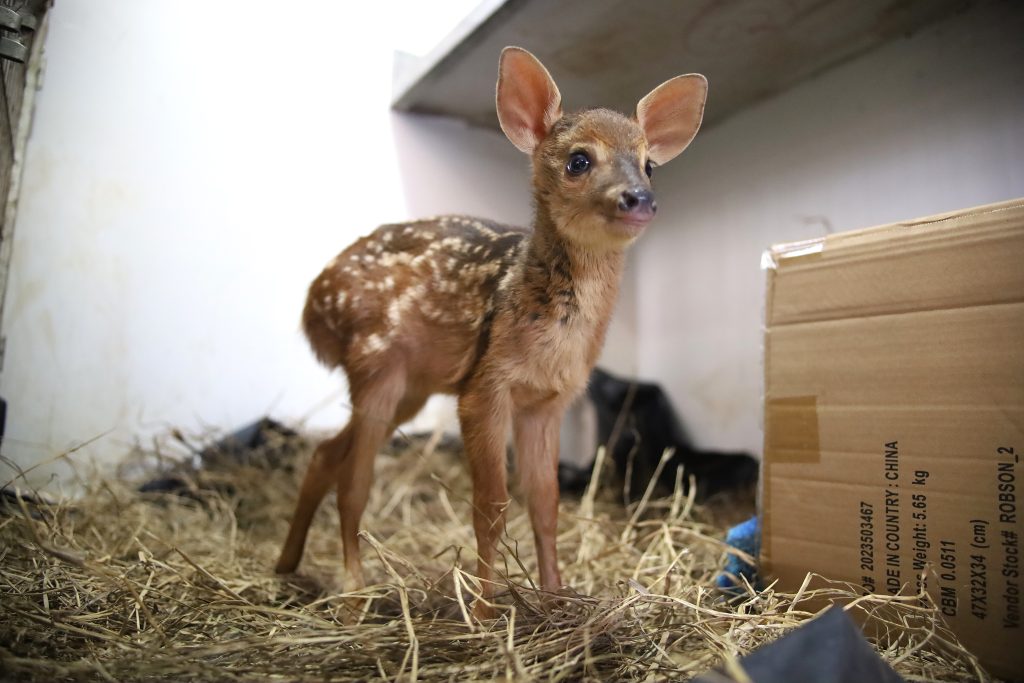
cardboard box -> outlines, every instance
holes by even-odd
[[[1024,199],[777,247],[766,254],[768,273],[765,343],[765,422],[762,567],[783,589],[797,589],[808,571],[860,585],[866,592],[914,594],[926,572],[925,586],[960,639],[994,675],[1024,680],[1024,629],[1021,622],[1021,588],[1024,578],[1020,547],[1024,524]]]

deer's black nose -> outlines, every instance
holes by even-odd
[[[618,202],[618,208],[624,212],[652,213],[656,212],[657,208],[653,193],[645,189],[633,189],[623,191]]]

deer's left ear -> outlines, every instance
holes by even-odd
[[[650,159],[658,165],[666,163],[682,152],[690,143],[698,131],[702,120],[708,86],[706,78],[699,74],[687,74],[670,79],[653,90],[638,103],[636,113],[638,121],[644,131],[648,143]]]
[[[499,122],[507,137],[521,151],[530,154],[547,135],[554,124],[562,115],[560,93],[549,73],[539,60],[526,50],[516,47],[506,47],[501,53],[499,65],[499,77],[496,88],[496,105]]]

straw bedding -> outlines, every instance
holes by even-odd
[[[500,617],[480,624],[470,614],[476,583],[468,481],[459,453],[420,440],[378,458],[376,479],[364,523],[363,559],[369,587],[356,593],[343,593],[337,515],[330,499],[320,507],[298,575],[279,577],[271,573],[311,448],[301,437],[270,445],[267,457],[206,462],[202,469],[171,462],[157,450],[133,454],[117,475],[88,477],[82,496],[59,503],[8,495],[0,512],[0,605],[0,676],[15,680],[318,680],[684,680],[718,666],[743,681],[737,658],[810,619],[821,608],[811,598],[845,598],[881,632],[893,631],[880,653],[906,680],[984,680],[974,658],[939,624],[934,607],[919,597],[858,596],[844,587],[815,578],[797,595],[751,590],[730,602],[712,586],[725,557],[722,530],[680,488],[661,499],[649,492],[627,507],[608,487],[592,486],[582,498],[563,500],[558,543],[564,579],[573,589],[552,597],[540,594],[529,581],[536,574],[528,518],[519,503],[511,503],[502,558],[511,587],[500,596]],[[138,482],[158,471],[183,481],[182,491],[139,493]]]

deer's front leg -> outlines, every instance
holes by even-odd
[[[558,566],[556,545],[559,492],[557,474],[558,468],[560,427],[565,408],[561,404],[552,401],[531,409],[517,412],[514,418],[514,432],[520,488],[526,500],[533,529],[542,589],[553,592],[562,587]]]
[[[495,575],[494,566],[497,542],[504,529],[505,511],[509,502],[507,483],[506,446],[509,415],[509,402],[507,391],[493,390],[468,391],[459,400],[459,414],[462,433],[473,484],[473,519],[478,551],[478,575],[481,580],[484,599],[488,600],[493,596]],[[474,607],[474,612],[479,619],[492,616],[494,611],[481,600]]]

